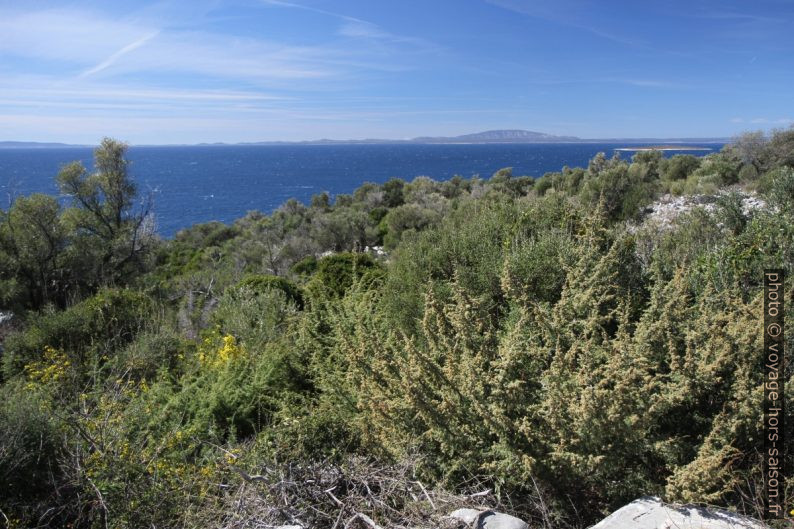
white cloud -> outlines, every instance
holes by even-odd
[[[352,67],[380,69],[379,63],[388,62],[373,59],[366,49],[330,45],[298,46],[257,38],[240,38],[233,35],[167,27],[167,21],[153,22],[130,21],[78,10],[51,10],[23,13],[0,9],[0,53],[31,60],[19,67],[31,72],[44,67],[34,61],[59,61],[51,70],[62,78],[71,73],[73,77],[115,76],[125,74],[166,74],[187,73],[213,78],[226,78],[261,83],[295,80],[341,77],[348,75]]]
[[[592,20],[593,14],[603,9],[602,5],[588,0],[486,0],[486,2],[501,8],[529,16],[554,22],[566,26],[588,32],[597,37],[630,47],[645,46],[642,42],[613,33],[593,24]]]
[[[79,77],[85,77],[103,70],[113,65],[119,58],[132,51],[139,48],[155,37],[161,32],[155,31],[144,36],[125,46],[97,65],[83,72]]]
[[[346,22],[339,28],[338,33],[343,36],[357,38],[361,37],[366,38],[372,38],[376,39],[391,38],[392,36],[376,25],[366,22],[356,20]]]
[[[771,118],[763,117],[747,118],[735,117],[730,119],[730,123],[761,125],[784,125],[794,123],[794,118]]]
[[[93,64],[107,57],[107,49],[118,49],[152,32],[153,28],[134,23],[124,22],[79,10],[49,10],[19,13],[0,9],[0,51],[6,54],[27,57],[66,61],[79,64]]]

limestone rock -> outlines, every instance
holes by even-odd
[[[487,510],[483,511],[474,509],[467,509],[465,508],[454,511],[447,516],[466,524],[466,527],[472,527],[475,529],[528,529],[530,526],[520,519],[510,515]]]
[[[689,505],[664,505],[658,497],[645,497],[634,501],[616,511],[589,529],[768,529],[763,523],[728,511]]]

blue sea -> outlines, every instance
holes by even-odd
[[[513,174],[539,177],[547,172],[560,171],[563,166],[584,166],[598,151],[609,155],[628,144],[575,143],[571,144],[391,144],[203,146],[133,147],[129,148],[130,172],[142,194],[152,194],[158,234],[169,238],[179,230],[197,223],[217,220],[228,224],[252,210],[271,212],[291,197],[307,203],[313,194],[325,191],[333,195],[349,193],[365,182],[382,183],[393,177],[411,180],[420,175],[444,181],[455,175],[488,177],[501,168],[513,166]],[[76,160],[82,161],[88,168],[92,168],[92,148],[0,148],[0,208],[6,208],[11,197],[38,192],[56,194],[55,176],[61,165]],[[706,144],[712,151],[692,151],[691,154],[702,155],[718,151],[723,144]],[[667,151],[665,155],[670,156],[680,151]],[[622,152],[623,157],[630,157],[632,152]]]

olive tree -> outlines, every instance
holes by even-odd
[[[67,240],[65,230],[60,217],[61,209],[56,199],[45,194],[34,194],[28,197],[21,197],[15,200],[6,212],[0,211],[0,302],[15,309],[26,308],[39,309],[44,303],[53,302],[63,306],[68,283],[64,259]]]
[[[85,280],[91,285],[117,284],[123,282],[142,268],[147,249],[153,239],[153,230],[149,218],[150,200],[145,200],[138,209],[134,207],[137,193],[136,187],[129,174],[129,162],[126,157],[127,144],[106,137],[94,152],[96,172],[91,173],[79,162],[73,162],[63,167],[57,176],[57,182],[61,192],[71,198],[72,206],[63,214],[74,234],[73,255],[86,271]]]

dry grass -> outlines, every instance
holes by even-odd
[[[467,484],[457,493],[428,488],[416,478],[417,460],[411,460],[398,464],[386,466],[361,457],[353,457],[341,464],[287,464],[261,467],[260,474],[254,475],[235,467],[239,480],[238,484],[225,486],[226,490],[223,500],[210,509],[201,512],[202,526],[223,529],[268,529],[281,526],[297,526],[316,529],[401,528],[457,528],[455,521],[444,517],[454,510],[463,507],[511,511],[510,506],[499,500],[487,486],[476,481]]]

